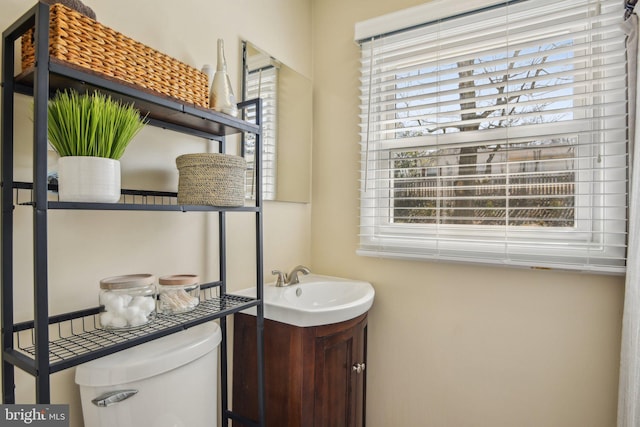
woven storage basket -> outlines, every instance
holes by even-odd
[[[49,34],[49,53],[51,57],[73,65],[89,69],[101,74],[195,105],[208,108],[208,80],[207,75],[183,63],[107,27],[88,17],[58,3],[50,7]],[[21,59],[23,71],[33,66],[35,61],[35,49],[33,41],[34,30],[30,29],[22,36],[22,54]]]
[[[246,168],[245,158],[233,155],[210,153],[200,153],[198,154],[186,154],[180,156],[175,160],[179,171],[178,202],[181,205],[237,206],[244,206],[244,176]]]

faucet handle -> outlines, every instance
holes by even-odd
[[[287,280],[287,274],[279,270],[272,270],[271,274],[277,276],[276,284],[275,285],[276,287],[280,287],[284,286],[284,285]]]

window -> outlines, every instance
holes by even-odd
[[[557,268],[614,273],[624,272],[626,247],[627,162],[627,117],[625,35],[619,27],[623,15],[618,0],[519,0],[418,25],[380,35],[370,34],[382,18],[355,27],[361,46],[361,178],[360,255],[491,263],[544,268]],[[434,1],[405,14],[415,20],[416,11],[430,17],[443,2]]]
[[[264,55],[246,55],[246,64],[244,88],[244,99],[262,98],[262,137],[263,151],[262,164],[263,200],[276,200],[276,180],[277,172],[276,167],[277,163],[276,156],[277,112],[278,68],[272,64],[269,57],[264,63]],[[246,133],[245,138],[245,158],[247,162],[247,170],[245,174],[245,198],[250,199],[255,198],[255,187],[256,183],[254,170],[255,134]],[[251,122],[255,122],[255,107],[247,107],[245,119]]]

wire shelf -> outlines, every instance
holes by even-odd
[[[258,212],[259,208],[253,205],[228,207],[224,206],[194,205],[179,205],[177,201],[177,192],[172,192],[128,189],[121,189],[121,199],[115,203],[69,202],[59,201],[56,184],[48,184],[48,209],[100,210],[157,211],[179,211],[183,212],[190,211],[210,211],[221,212],[225,211],[248,212]],[[14,182],[14,206],[35,206],[34,198],[33,183],[27,182]]]
[[[168,191],[139,190],[133,189],[121,189],[121,200],[117,203],[126,204],[170,205],[177,205],[177,193]],[[27,205],[32,204],[34,199],[33,190],[33,183],[20,181],[13,182],[14,191],[14,204],[19,205]],[[55,182],[47,184],[48,194],[48,198],[50,202],[59,202],[58,191],[58,186]]]
[[[128,330],[106,330],[99,327],[98,314],[94,314],[53,323],[49,327],[49,360],[51,367],[51,372],[55,372],[167,335],[177,332],[207,321],[248,308],[257,304],[257,300],[251,298],[233,295],[216,296],[214,290],[210,288],[201,291],[201,301],[194,311],[177,314],[157,314],[151,322],[141,327]],[[36,352],[34,328],[14,332],[16,348],[26,356],[35,358]]]

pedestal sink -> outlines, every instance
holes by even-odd
[[[375,293],[372,285],[368,282],[314,274],[310,274],[305,276],[301,276],[299,284],[280,287],[270,284],[264,286],[264,318],[296,326],[304,327],[325,325],[341,322],[352,319],[368,311],[372,306]],[[257,290],[253,287],[246,289],[231,292],[238,295],[255,297]],[[255,315],[255,308],[244,311],[244,313]]]

